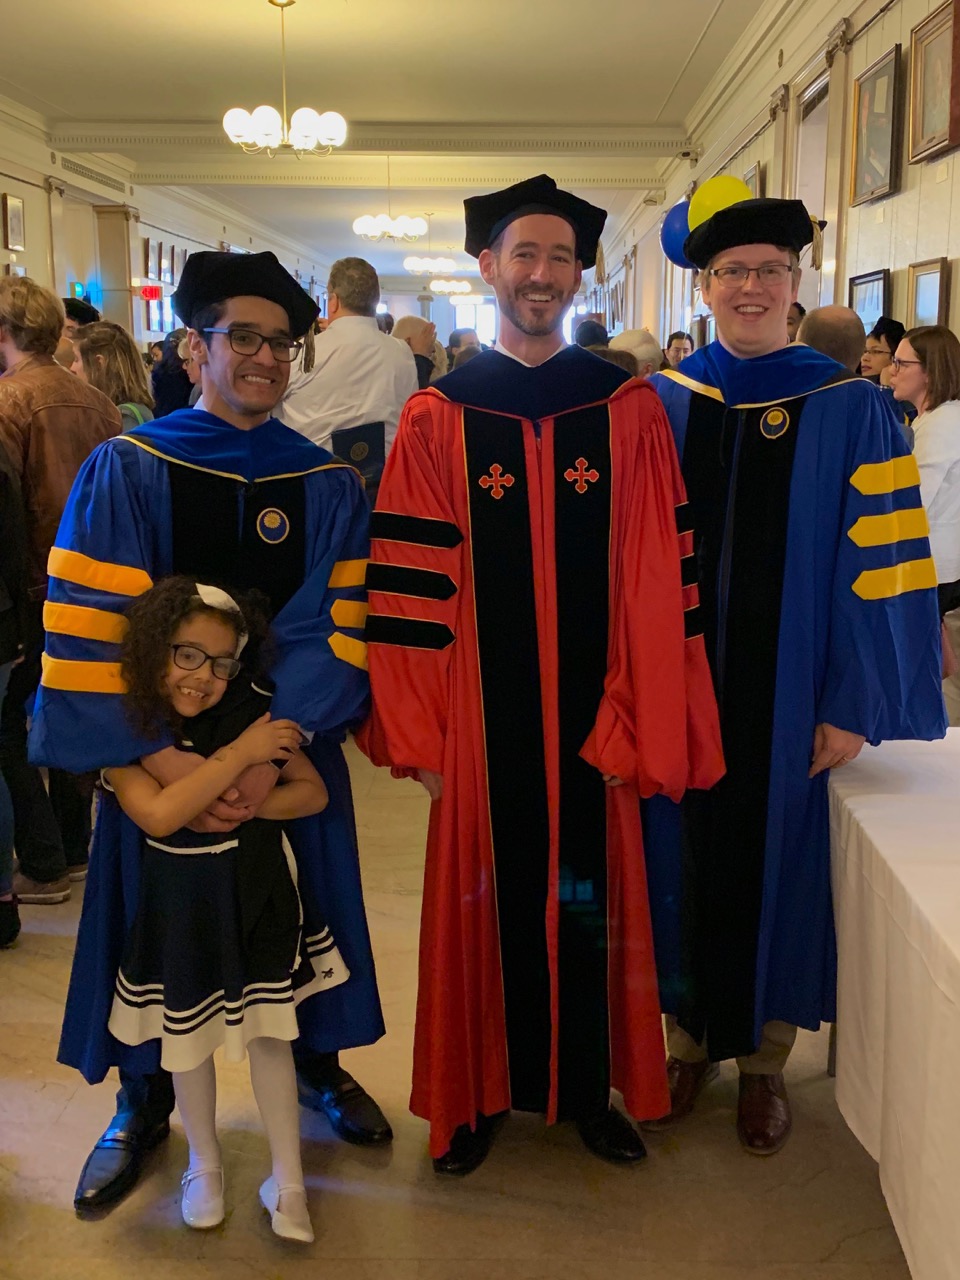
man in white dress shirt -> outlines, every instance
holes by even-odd
[[[385,458],[395,438],[400,413],[408,397],[418,390],[416,363],[408,345],[380,332],[375,314],[381,291],[375,269],[362,258],[348,257],[333,263],[328,282],[328,328],[316,339],[314,368],[292,380],[277,414],[287,425],[356,466],[366,478],[368,490],[376,488]]]

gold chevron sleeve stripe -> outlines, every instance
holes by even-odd
[[[363,642],[335,631],[329,638],[328,642],[336,657],[362,670],[367,670],[368,665],[367,654],[367,645]]]
[[[364,628],[369,606],[362,602],[343,599],[337,599],[331,607],[331,616],[335,626],[358,629]]]
[[[70,692],[84,692],[106,694],[126,694],[127,686],[121,675],[120,664],[53,659],[44,653],[42,660],[42,684],[47,688]]]
[[[87,639],[118,643],[122,641],[128,628],[127,620],[121,615],[104,610],[48,601],[43,607],[43,626],[46,631]]]
[[[144,570],[124,565],[98,561],[77,552],[58,547],[52,547],[48,561],[48,573],[52,576],[94,589],[132,597],[138,596],[152,587],[152,579]]]
[[[883,514],[863,516],[858,519],[848,532],[848,536],[858,547],[871,547],[924,537],[929,534],[929,524],[925,510],[921,507],[917,507]]]
[[[867,497],[887,494],[919,484],[919,472],[914,455],[909,455],[878,463],[862,464],[851,477],[851,485]]]
[[[330,589],[363,586],[365,582],[368,559],[338,561],[333,567],[328,584]]]
[[[889,567],[861,572],[851,588],[861,598],[867,600],[878,600],[892,598],[911,591],[937,587],[937,574],[933,558],[928,558],[903,562]]]

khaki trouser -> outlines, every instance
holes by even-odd
[[[776,1074],[782,1071],[793,1047],[797,1033],[797,1027],[781,1021],[771,1021],[764,1024],[761,1042],[756,1052],[748,1056],[736,1058],[739,1069],[743,1074]],[[668,1050],[671,1056],[683,1062],[692,1063],[705,1060],[708,1054],[704,1046],[696,1043],[691,1036],[678,1025],[675,1017],[667,1014],[665,1018]]]
[[[943,681],[943,692],[949,724],[954,727],[960,725],[960,671]],[[960,659],[960,608],[945,615],[943,619],[948,637],[956,654]]]

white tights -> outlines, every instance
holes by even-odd
[[[269,1037],[259,1037],[248,1042],[251,1081],[270,1147],[273,1174],[279,1187],[303,1186],[303,1176],[301,1160],[297,1087],[291,1046],[289,1042]],[[178,1107],[190,1149],[190,1173],[221,1167],[221,1154],[216,1132],[216,1079],[212,1056],[190,1071],[172,1073]]]

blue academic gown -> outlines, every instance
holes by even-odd
[[[658,797],[645,808],[645,838],[663,1008],[697,1039],[705,1037],[714,1060],[752,1053],[766,1021],[775,1019],[812,1029],[835,1017],[836,952],[830,883],[827,772],[808,780],[815,727],[823,722],[864,736],[872,745],[887,739],[936,739],[945,733],[934,571],[919,492],[917,467],[879,390],[808,347],[792,346],[760,358],[738,361],[716,341],[653,380],[671,419],[695,526],[702,614],[720,710],[727,775],[710,793],[690,796],[680,808]]]
[[[351,974],[350,980],[303,1003],[298,1012],[302,1046],[321,1053],[374,1042],[384,1030],[361,891],[352,798],[341,746],[346,727],[361,720],[368,709],[368,683],[363,639],[369,508],[356,472],[275,419],[244,432],[208,413],[187,408],[107,442],[93,453],[76,478],[51,555],[45,668],[29,743],[33,762],[77,772],[126,763],[167,744],[140,736],[125,714],[118,661],[122,615],[130,600],[163,576],[177,572],[240,589],[258,588],[270,598],[275,611],[274,717],[291,717],[315,735],[306,751],[326,782],[331,799],[324,813],[292,823],[291,840],[297,856],[301,893],[330,924]],[[102,795],[58,1057],[94,1083],[113,1065],[133,1074],[152,1072],[159,1066],[159,1042],[133,1047],[118,1043],[106,1029],[117,968],[138,901],[141,834],[108,793]]]

